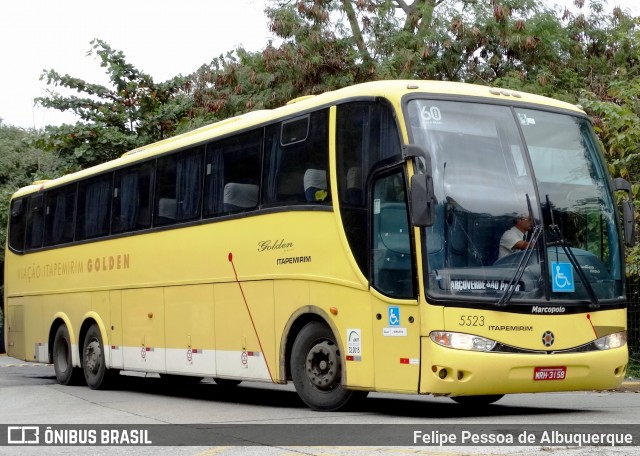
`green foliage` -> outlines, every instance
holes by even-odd
[[[290,100],[304,95],[317,94],[366,80],[357,64],[357,51],[351,47],[352,39],[340,37],[329,19],[333,2],[300,2],[295,6],[285,2],[279,7],[269,8],[266,12],[271,22],[271,30],[283,40],[277,47],[270,43],[263,51],[253,53],[240,49],[215,58],[192,75],[192,86],[197,115],[210,121],[222,119],[256,109],[268,109],[283,105]]]
[[[594,93],[585,91],[582,93],[581,102],[585,108],[593,115],[595,128],[604,149],[610,174],[615,177],[622,177],[628,180],[632,185],[632,191],[637,221],[640,208],[640,184],[637,179],[640,174],[640,150],[638,146],[640,142],[640,132],[637,127],[640,122],[640,110],[637,101],[640,83],[633,81],[617,81],[611,83],[609,93],[616,101],[604,101],[598,98]],[[640,263],[640,242],[632,248],[627,249],[627,262],[635,271]]]
[[[174,135],[184,119],[189,117],[192,106],[192,98],[189,93],[189,83],[186,77],[177,76],[163,83],[155,83],[151,77],[127,62],[123,53],[112,49],[106,42],[96,39],[91,42],[92,48],[87,55],[96,55],[109,78],[112,87],[89,83],[69,75],[62,75],[54,70],[46,70],[40,78],[48,84],[80,95],[64,95],[51,90],[48,97],[37,98],[35,102],[44,107],[73,112],[81,119],[74,125],[64,125],[60,127],[47,126],[35,145],[44,150],[56,151],[64,162],[67,171],[82,168],[112,159],[133,148]]]

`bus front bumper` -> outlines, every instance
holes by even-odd
[[[603,390],[614,389],[622,383],[627,368],[628,358],[628,350],[626,345],[615,349],[578,353],[542,354],[498,353],[458,350],[444,347],[435,343],[428,337],[423,337],[420,387],[419,392],[425,394],[452,396],[487,395],[519,393],[566,391]]]

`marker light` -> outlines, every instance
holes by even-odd
[[[594,341],[594,343],[599,350],[605,350],[617,348],[621,347],[625,345],[627,341],[627,335],[626,331],[621,331],[623,332],[614,333],[600,338]]]
[[[430,335],[431,340],[440,345],[445,347],[462,350],[483,351],[487,352],[492,350],[496,344],[496,341],[478,336],[462,333],[438,331],[434,331]]]

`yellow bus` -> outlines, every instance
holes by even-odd
[[[578,107],[548,98],[485,86],[429,81],[379,81],[299,99],[277,109],[258,111],[225,120],[130,152],[108,163],[21,189],[12,196],[5,267],[6,344],[9,355],[23,360],[53,363],[59,384],[84,381],[93,389],[104,388],[120,370],[148,372],[185,380],[212,377],[220,385],[231,386],[243,381],[292,382],[303,401],[315,410],[336,410],[370,391],[448,396],[463,404],[486,404],[512,393],[609,389],[621,384],[628,364],[623,249],[633,238],[632,206],[625,198],[623,218],[618,216],[613,191],[631,191],[626,181],[610,179],[589,119]],[[503,234],[526,221],[522,239],[502,252]]]

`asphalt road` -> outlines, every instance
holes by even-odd
[[[521,432],[550,431],[599,433],[630,432],[637,446],[640,442],[640,382],[627,381],[619,391],[508,395],[495,404],[478,409],[465,408],[446,398],[372,393],[366,400],[347,411],[325,413],[313,412],[302,403],[291,386],[245,383],[235,388],[224,388],[207,379],[195,385],[170,385],[155,375],[125,375],[112,390],[94,391],[84,386],[63,386],[56,384],[53,366],[22,362],[0,354],[0,433],[16,432],[20,426],[38,426],[42,438],[47,425],[57,431],[82,430],[99,434],[105,428],[118,428],[125,434],[134,430],[149,429],[152,445],[128,446],[0,446],[0,454],[136,454],[225,455],[313,455],[380,454],[398,456],[419,454],[432,455],[477,454],[563,455],[588,454],[638,454],[640,448],[625,446],[584,446],[541,444],[524,446],[498,445],[438,446],[437,440],[447,434],[461,438],[461,431],[481,434],[488,429],[522,438]],[[426,436],[432,439],[426,444],[421,439]],[[234,432],[235,440],[227,438]],[[212,435],[225,437],[208,439]],[[166,444],[183,446],[158,446]]]

